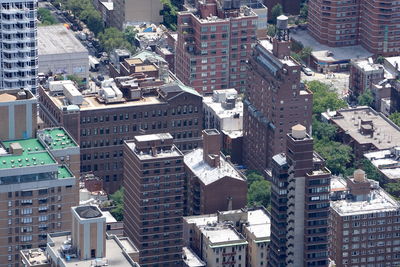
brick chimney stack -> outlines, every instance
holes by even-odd
[[[220,161],[221,139],[221,135],[219,131],[215,129],[205,129],[207,130],[203,130],[203,160],[208,164],[213,167],[215,167],[219,166]]]

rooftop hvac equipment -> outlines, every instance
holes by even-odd
[[[63,90],[64,96],[69,100],[71,104],[76,105],[81,105],[83,102],[83,97],[81,93],[73,84],[65,84]]]

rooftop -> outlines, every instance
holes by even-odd
[[[159,133],[157,134],[151,134],[145,135],[135,136],[135,139],[140,142],[147,142],[161,140],[172,139],[173,137],[168,133]]]
[[[394,148],[372,152],[364,154],[364,157],[368,159],[376,168],[380,170],[382,174],[386,176],[386,178],[391,179],[400,179],[400,147],[394,147]]]
[[[211,247],[215,247],[227,245],[228,242],[230,246],[232,243],[239,244],[247,244],[247,241],[239,234],[232,228],[224,224],[218,224],[215,226],[201,226],[201,231],[204,236],[208,239],[211,244],[210,245]]]
[[[331,121],[344,131],[360,144],[373,144],[378,150],[387,149],[396,146],[400,146],[400,128],[382,114],[377,112],[371,108],[363,106],[355,108],[337,111],[335,115],[329,117]],[[372,130],[373,134],[363,134],[360,130],[361,124],[361,120],[365,122],[372,122],[372,127],[368,124],[364,126]]]
[[[184,161],[188,168],[206,185],[208,185],[214,182],[227,176],[238,180],[247,181],[230,163],[226,161],[224,157],[220,156],[220,165],[216,167],[212,167],[203,160],[203,148],[198,148],[184,155]]]
[[[109,266],[116,267],[122,267],[133,266],[138,267],[138,265],[131,260],[128,260],[126,253],[130,253],[131,248],[124,248],[124,242],[120,242],[116,236],[107,236],[106,243],[106,258],[100,259],[79,260],[78,258],[72,258],[66,262],[65,258],[60,255],[60,249],[64,242],[70,238],[71,234],[69,231],[64,234],[57,233],[50,235],[50,241],[48,247],[55,256],[61,260],[62,266],[69,267],[78,267],[97,266],[94,264],[104,262]]]
[[[9,151],[11,143],[17,143],[21,146],[22,150],[22,154],[20,155],[7,154],[0,155],[0,169],[16,168],[34,166],[41,165],[56,164],[56,162],[53,158],[45,149],[41,143],[36,139],[25,139],[19,140],[9,141],[3,142],[4,147]]]
[[[183,247],[183,260],[187,267],[199,267],[206,266],[206,263],[201,260],[191,249],[187,247]]]
[[[305,30],[299,30],[299,29],[295,32],[291,31],[290,36],[295,40],[302,43],[304,47],[311,47],[313,51],[312,50],[312,55],[318,60],[326,62],[347,61],[351,59],[360,58],[365,58],[373,56],[373,54],[369,52],[364,48],[360,45],[343,47],[330,47],[326,45],[321,44],[317,41]]]
[[[271,235],[271,220],[270,218],[263,209],[257,209],[249,211],[248,212],[248,219],[249,225],[246,226],[247,230],[253,234],[257,238],[265,238],[269,239]]]
[[[49,128],[39,132],[38,135],[49,147],[50,150],[55,149],[53,150],[64,149],[70,147],[76,147],[78,146],[75,142],[65,130],[65,129],[61,127],[56,127],[58,128]]]
[[[270,53],[269,58],[271,61],[278,65],[279,68],[283,67],[280,65],[284,64],[288,66],[296,66],[299,64],[290,57],[284,59],[280,59],[274,56],[273,55],[273,45],[271,41],[267,39],[263,40],[259,40],[259,44]],[[265,53],[264,55],[266,55]]]
[[[350,199],[347,199],[335,201],[331,201],[331,206],[339,215],[344,216],[364,214],[397,210],[400,208],[400,204],[381,188],[373,189],[369,194],[369,200],[363,201],[354,201]]]
[[[173,145],[172,145],[170,149],[164,149],[166,150],[161,149],[157,149],[154,151],[149,148],[149,149],[138,151],[136,147],[136,145],[134,141],[126,141],[127,146],[133,151],[140,160],[146,160],[158,158],[171,158],[183,156],[182,152]],[[157,154],[152,154],[155,152]],[[138,137],[140,136],[136,136],[136,138]],[[150,141],[152,140],[147,140]]]
[[[82,44],[74,35],[74,34],[63,25],[58,23],[57,25],[45,26],[38,27],[38,52],[39,56],[42,55],[60,54],[71,53],[88,53],[88,51]],[[58,38],[53,38],[56,36]]]
[[[373,62],[372,58],[365,58],[361,59],[358,59],[353,61],[354,65],[367,72],[378,71],[384,71],[384,69],[382,65],[373,63]]]
[[[98,218],[103,216],[102,212],[95,206],[80,206],[72,208],[75,210],[75,211],[81,218],[85,219]]]
[[[59,179],[72,178],[74,177],[72,173],[64,166],[60,166],[58,169],[58,177]]]

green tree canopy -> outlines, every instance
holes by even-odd
[[[355,166],[360,169],[364,170],[368,179],[370,179],[382,182],[382,177],[378,169],[367,159],[361,159],[360,161],[356,162]]]
[[[392,113],[389,117],[390,120],[398,126],[400,127],[400,114],[399,112],[396,112]]]
[[[372,93],[371,90],[366,90],[363,94],[359,95],[357,99],[358,104],[364,106],[371,106],[373,104],[374,98]]]
[[[334,91],[332,89],[329,85],[323,83],[315,80],[307,83],[308,88],[313,92],[313,113],[319,117],[321,113],[327,111],[328,109],[332,110],[336,110],[341,108],[348,107],[345,101],[339,98],[338,94]]]
[[[48,9],[44,8],[38,8],[38,18],[41,22],[41,25],[49,25],[56,24],[57,22],[57,21]]]
[[[137,32],[135,28],[132,26],[127,26],[124,31],[123,33],[124,37],[124,39],[128,41],[131,45],[133,45],[135,44],[135,40]]]
[[[276,34],[276,26],[272,24],[269,24],[267,27],[267,35],[271,37],[274,37]]]
[[[124,207],[123,203],[124,193],[124,189],[122,186],[120,189],[111,195],[110,194],[110,198],[113,202],[114,208],[110,211],[117,221],[122,221],[123,219],[123,211]]]
[[[283,8],[281,4],[277,4],[272,8],[271,13],[271,22],[274,24],[278,23],[277,22],[277,17],[278,17],[283,14]]]
[[[248,187],[250,187],[254,182],[264,180],[264,178],[259,172],[252,170],[251,170],[246,173]]]
[[[400,194],[400,182],[398,181],[396,182],[384,184],[384,188],[387,192],[393,196],[398,200],[399,200]]]
[[[264,180],[258,180],[253,182],[250,187],[248,191],[248,204],[254,206],[263,205],[264,207],[268,207],[270,203],[271,191],[271,186],[270,182],[267,181],[263,179]]]
[[[345,174],[348,167],[351,167],[351,163],[353,159],[353,156],[351,147],[334,141],[331,141],[324,139],[314,141],[314,149],[326,160],[326,164],[328,168],[332,173],[337,175],[340,174]]]
[[[133,49],[132,45],[124,38],[124,36],[123,32],[115,28],[111,27],[112,28],[106,28],[104,32],[99,34],[98,37],[100,42],[107,52],[109,52],[113,50],[114,49],[121,48],[125,48],[129,50]]]
[[[163,24],[168,28],[174,31],[176,31],[177,27],[176,28],[177,22],[177,16],[179,9],[170,1],[172,0],[161,0],[161,2],[163,5],[163,10],[160,11],[160,13],[163,17]]]
[[[313,137],[317,139],[321,139],[332,140],[334,139],[337,131],[337,127],[335,125],[319,121],[316,116],[317,115],[313,115],[312,120],[312,125]]]

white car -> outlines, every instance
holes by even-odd
[[[310,68],[303,68],[303,72],[308,76],[312,76],[313,72]]]

